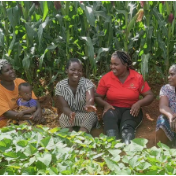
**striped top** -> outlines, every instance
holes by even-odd
[[[68,78],[65,79],[57,83],[56,88],[55,95],[59,95],[63,97],[65,99],[69,106],[71,110],[72,111],[76,112],[77,111],[82,112],[86,111],[84,110],[84,106],[86,105],[86,91],[90,90],[91,88],[95,87],[91,80],[81,77],[80,79],[77,87],[75,97],[68,83]]]

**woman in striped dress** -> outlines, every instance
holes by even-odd
[[[63,112],[60,117],[59,119],[60,125],[62,128],[69,128],[69,131],[72,131],[74,126],[79,126],[81,131],[87,132],[87,133],[91,131],[92,127],[94,126],[97,121],[96,111],[96,107],[94,105],[94,84],[89,80],[83,77],[82,76],[82,64],[80,60],[75,58],[71,59],[70,59],[66,66],[66,72],[68,76],[69,77],[57,83],[55,92],[57,99],[58,104],[58,108]]]

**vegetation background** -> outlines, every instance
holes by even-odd
[[[138,72],[142,73],[145,79],[156,83],[162,80],[166,81],[168,69],[171,64],[175,62],[176,42],[175,27],[176,5],[176,1],[137,1],[133,2],[123,1],[1,1],[0,6],[0,58],[5,58],[11,61],[19,76],[25,79],[33,85],[35,93],[39,96],[44,95],[48,90],[53,96],[55,83],[66,76],[64,70],[67,59],[75,57],[81,59],[84,64],[84,75],[89,78],[98,81],[102,75],[108,71],[111,54],[116,50],[125,50],[130,54],[135,68]]]

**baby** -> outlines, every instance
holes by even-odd
[[[18,106],[23,108],[19,108],[22,109],[16,116],[17,117],[23,117],[25,115],[30,115],[34,113],[36,111],[37,107],[37,101],[34,99],[32,99],[32,87],[29,83],[25,82],[23,83],[21,83],[18,88],[20,98],[17,101]]]

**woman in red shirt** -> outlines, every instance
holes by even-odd
[[[95,101],[100,105],[104,107],[103,118],[105,131],[108,136],[114,136],[118,139],[122,138],[124,143],[129,144],[131,140],[135,138],[135,131],[142,121],[143,115],[141,107],[148,105],[154,100],[154,96],[148,85],[144,80],[141,74],[135,71],[132,67],[132,62],[130,56],[126,53],[122,51],[117,51],[112,54],[110,67],[111,71],[106,74],[100,79],[96,93]],[[139,99],[139,95],[143,95],[143,99]]]

